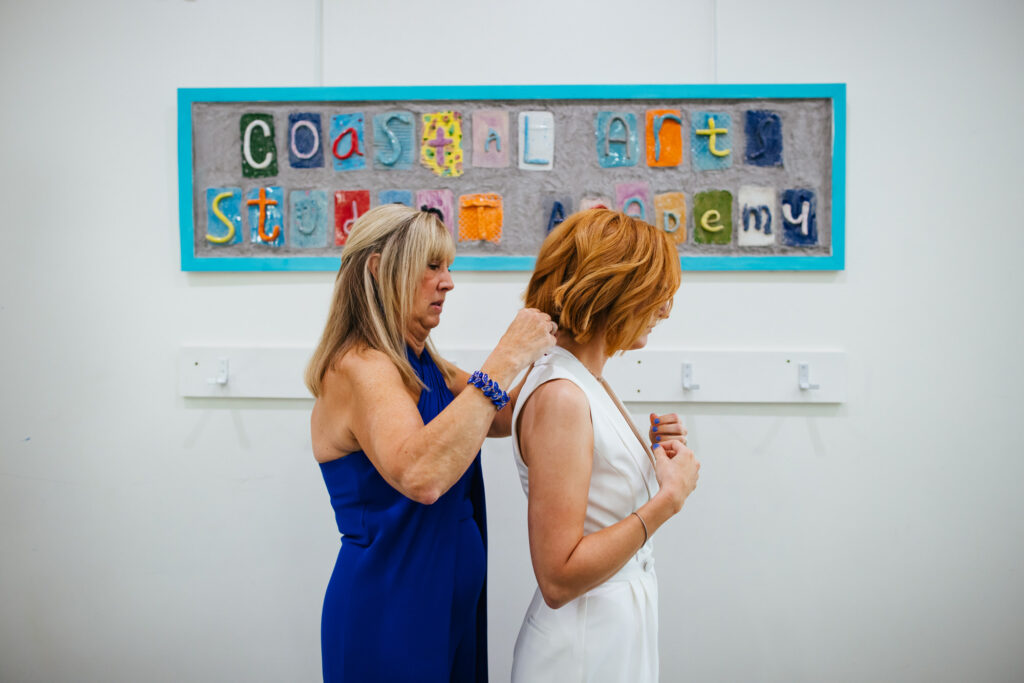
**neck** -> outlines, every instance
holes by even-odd
[[[405,335],[405,340],[408,345],[414,352],[417,356],[421,355],[425,347],[427,337],[427,333],[420,334],[414,331],[408,330]]]
[[[581,344],[575,341],[566,331],[558,330],[556,345],[570,351],[594,376],[601,378],[608,356],[605,351],[604,335],[602,330],[595,332],[589,341]]]

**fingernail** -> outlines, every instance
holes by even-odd
[[[652,428],[653,432],[657,432],[659,427],[655,426]]]
[[[654,443],[656,444],[653,444],[652,448],[657,448],[661,447],[659,443]]]
[[[660,442],[660,436],[656,436],[655,439],[656,442]]]
[[[660,423],[660,418],[655,418],[654,423],[656,425]]]

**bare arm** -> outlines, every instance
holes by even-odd
[[[417,409],[416,396],[405,386],[397,369],[383,353],[371,350],[352,350],[324,376],[324,391],[314,408],[311,425],[316,458],[322,462],[362,449],[387,482],[409,498],[425,504],[433,503],[459,479],[469,466],[490,428],[496,412],[492,403],[479,391],[463,391],[435,418],[425,426]],[[484,372],[506,384],[523,368],[554,342],[548,316],[533,309],[523,309],[483,365]]]
[[[536,389],[521,412],[520,446],[529,471],[528,525],[532,563],[545,603],[556,609],[610,578],[638,551],[644,539],[642,523],[633,515],[597,532],[585,535],[583,529],[590,483],[593,453],[593,427],[586,398],[582,390],[568,380],[553,380]],[[686,497],[696,484],[697,465],[692,453],[678,442],[667,442],[673,445],[656,448],[660,489],[653,499],[638,509],[651,534],[680,509]]]

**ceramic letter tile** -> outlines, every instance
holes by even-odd
[[[401,204],[412,207],[414,206],[414,201],[413,192],[406,190],[381,190],[378,195],[379,205],[390,204],[394,203]]]
[[[656,216],[654,225],[660,228],[671,235],[677,244],[684,244],[687,238],[686,217],[686,202],[684,192],[670,192],[655,195],[654,202]]]
[[[328,203],[327,191],[322,190],[302,191],[296,190],[291,192],[289,197],[290,225],[290,239],[293,246],[301,248],[327,247]]]
[[[443,111],[422,115],[423,129],[421,140],[420,155],[421,164],[439,176],[452,177],[462,176],[463,170],[463,162],[461,114],[455,111]]]
[[[502,198],[501,194],[488,193],[464,195],[460,196],[459,217],[459,241],[476,240],[484,240],[494,243],[501,241],[503,217]]]
[[[321,115],[317,113],[290,113],[289,118],[289,163],[294,168],[323,168],[324,162]]]
[[[697,112],[692,116],[691,129],[691,142],[693,165],[698,170],[713,170],[730,168],[732,164],[732,150],[731,119],[730,115],[720,112]]]
[[[651,192],[649,185],[644,182],[628,182],[615,185],[616,203],[618,210],[628,215],[646,222],[650,220],[652,207]]]
[[[635,114],[627,112],[619,112],[603,111],[598,113],[595,122],[595,134],[597,146],[597,155],[600,166],[605,168],[637,165],[639,154],[637,128],[637,122]]]
[[[815,193],[808,189],[790,189],[783,192],[781,203],[782,225],[782,243],[789,246],[812,246],[818,244],[818,234],[816,218],[816,200]]]
[[[737,232],[737,242],[739,246],[763,246],[775,244],[775,235],[779,230],[778,212],[776,208],[775,192],[773,188],[767,187],[743,186],[739,188],[738,199],[739,210]]]
[[[218,187],[206,189],[207,223],[207,230],[206,239],[208,243],[220,246],[242,243],[241,189],[236,187]]]
[[[430,208],[435,208],[441,211],[443,217],[443,221],[447,228],[454,234],[453,227],[455,225],[454,218],[454,195],[451,190],[443,189],[441,190],[421,190],[416,193],[414,207],[419,209]]]
[[[273,115],[264,113],[245,113],[240,118],[242,174],[244,178],[253,178],[272,177],[278,174],[277,156],[274,130]]]
[[[604,196],[588,195],[581,198],[580,202],[579,211],[597,208],[612,209],[615,205],[611,198]]]
[[[523,170],[551,170],[553,166],[555,133],[554,128],[554,118],[552,112],[536,111],[525,111],[519,113],[519,151],[518,167]]]
[[[696,193],[694,200],[694,242],[700,244],[706,244],[727,245],[731,243],[732,231],[732,196],[730,192],[723,190],[713,190],[708,192]]]
[[[500,110],[479,110],[472,113],[472,138],[473,142],[472,161],[473,166],[487,168],[506,168],[509,164],[509,145],[508,132],[509,124],[508,113]]]
[[[682,111],[669,109],[660,109],[646,111],[646,153],[648,167],[672,167],[680,165],[682,158]]]
[[[277,186],[252,188],[246,195],[247,216],[249,227],[250,241],[254,244],[276,247],[283,246],[285,242],[283,214],[284,208],[284,192],[282,187]]]
[[[383,114],[376,115],[373,119],[374,151],[374,167],[380,169],[411,169],[413,165],[415,148],[414,143],[414,118],[412,112],[402,111],[390,111]]]
[[[334,224],[334,244],[339,247],[344,245],[355,221],[370,209],[370,190],[335,191]]]
[[[542,200],[541,224],[545,226],[545,234],[553,229],[571,215],[573,211],[573,207],[572,198],[567,195],[547,195]]]
[[[748,164],[765,167],[783,166],[783,141],[781,120],[778,114],[768,111],[751,110],[746,112],[745,132],[746,140],[745,159]]]
[[[331,118],[330,134],[331,152],[333,159],[333,168],[337,171],[346,171],[362,169],[366,168],[365,149],[364,119],[363,112],[339,114]]]

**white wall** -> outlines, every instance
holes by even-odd
[[[1023,381],[1019,198],[1024,141],[1021,131],[1024,6],[1015,1],[842,3],[735,0],[492,3],[450,0],[439,14],[423,3],[317,1],[65,1],[0,4],[0,195],[5,217],[0,255],[0,445],[0,681],[308,681],[319,677],[319,608],[338,543],[329,504],[309,451],[307,401],[184,401],[176,396],[175,355],[180,344],[312,344],[323,321],[332,274],[184,274],[178,270],[175,89],[180,86],[310,86],[381,84],[714,82],[810,82],[847,82],[849,102],[847,271],[835,274],[687,273],[672,318],[653,335],[652,347],[842,348],[849,352],[849,401],[841,406],[686,406],[691,442],[704,464],[700,487],[682,515],[656,538],[662,593],[663,681],[1007,681],[1024,679],[1024,498],[1017,493],[1024,474],[1017,388]],[[525,542],[524,505],[505,441],[486,446],[491,544],[491,669],[495,681],[506,680],[514,636],[532,586]],[[463,273],[435,337],[442,346],[492,344],[518,305],[526,275]],[[445,51],[437,17],[449,22],[454,48]],[[451,63],[418,52],[425,40]],[[677,407],[634,404],[636,412]]]

